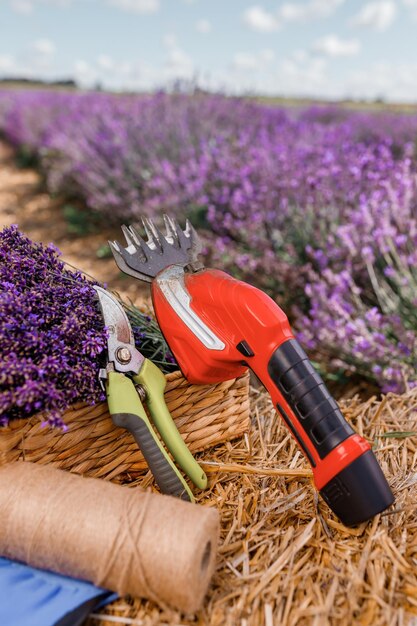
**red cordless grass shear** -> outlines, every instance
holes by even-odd
[[[152,283],[153,304],[160,327],[184,375],[191,383],[204,384],[223,381],[239,376],[250,366],[269,392],[277,410],[312,466],[315,485],[329,506],[345,525],[355,525],[371,518],[393,503],[393,495],[368,442],[353,431],[293,334],[285,314],[273,300],[260,290],[234,278],[222,271],[204,268],[197,258],[202,248],[197,235],[189,222],[184,232],[172,218],[165,217],[166,234],[162,233],[151,221],[143,219],[147,242],[134,227],[122,227],[128,245],[125,249],[116,242],[111,243],[113,254],[120,269],[130,275]]]

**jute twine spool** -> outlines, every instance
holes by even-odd
[[[201,605],[214,569],[219,528],[218,513],[214,509],[184,502],[175,498],[117,485],[101,480],[81,477],[55,468],[24,462],[18,462],[0,467],[0,554],[31,565],[89,581],[119,593],[147,598],[186,612],[195,612]]]

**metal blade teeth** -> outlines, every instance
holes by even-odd
[[[145,260],[146,260],[152,256],[152,250],[149,244],[149,241],[147,242],[142,238],[137,229],[133,226],[129,226],[129,231],[134,243],[135,250],[140,252]]]
[[[189,220],[187,218],[186,223],[185,235],[188,237],[191,244],[192,245],[196,245],[199,239],[196,231]]]
[[[147,240],[148,245],[152,248],[152,247],[156,249],[160,247],[158,239],[158,235],[154,226],[153,222],[147,218],[143,217],[141,219],[147,238],[148,242]]]
[[[136,248],[135,243],[132,237],[130,230],[127,226],[123,225],[121,227],[125,238],[129,248],[130,247]]]
[[[146,218],[142,218],[143,225],[148,238],[148,242],[149,246],[154,248],[161,253],[165,252],[166,244],[170,245],[165,236],[155,224],[152,220]]]
[[[175,243],[175,248],[181,248],[184,250],[188,250],[189,246],[189,237],[187,234],[187,226],[185,231],[183,231],[176,220],[167,216],[164,216],[164,220],[166,228],[166,235],[164,235],[151,219],[146,218],[142,218],[143,225],[148,238],[148,245],[156,249],[159,249],[162,254],[166,250],[167,245],[172,247]],[[187,219],[188,230],[192,229],[192,227]]]
[[[162,253],[166,250],[168,246],[172,247],[170,243],[168,241],[165,236],[157,226],[152,223],[158,238],[158,242]]]
[[[128,247],[123,247],[117,242],[109,242],[117,264],[121,270],[133,276],[149,281],[162,270],[170,265],[195,266],[196,258],[201,248],[198,236],[191,223],[187,219],[185,230],[182,230],[177,221],[171,217],[164,214],[165,234],[157,227],[151,219],[142,216],[143,227],[146,234],[146,240],[142,238],[137,228],[132,226],[121,226]]]
[[[179,244],[174,220],[164,213],[163,217],[166,230],[166,234],[165,238],[170,244],[175,245],[178,249]]]
[[[110,247],[113,253],[120,254],[120,247],[117,241],[113,240],[115,241],[108,241]]]
[[[175,229],[178,241],[179,248],[181,248],[184,250],[188,250],[189,246],[189,241],[185,231],[182,230],[177,221],[178,220],[173,220],[174,224],[173,224]]]

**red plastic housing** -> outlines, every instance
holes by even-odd
[[[237,344],[244,339],[249,343],[256,355],[251,361],[251,367],[256,361],[263,365],[267,365],[267,359],[274,349],[284,341],[293,337],[286,315],[268,295],[246,283],[237,280],[219,270],[208,269],[194,274],[185,274],[185,285],[191,297],[191,307],[206,324],[225,344],[225,349],[221,351],[206,348],[175,313],[163,294],[156,279],[152,284],[152,296],[156,316],[166,339],[184,375],[191,383],[200,384],[214,383],[231,379],[242,374],[247,367],[241,364],[245,357],[236,349]]]
[[[324,459],[320,459],[314,444],[306,434],[295,414],[269,375],[268,364],[273,353],[284,342],[294,337],[286,315],[272,299],[259,289],[237,280],[219,270],[207,269],[202,271],[185,275],[185,285],[191,297],[191,307],[225,345],[224,350],[213,350],[206,347],[193,333],[173,309],[162,292],[157,279],[152,282],[152,295],[155,312],[161,329],[184,375],[193,384],[208,384],[231,379],[242,374],[249,365],[269,392],[275,407],[278,403],[285,409],[313,462],[313,473],[317,488],[321,489],[337,474],[370,448],[369,444],[358,435],[352,435],[331,451]],[[241,341],[246,341],[255,355],[247,358],[236,348]]]

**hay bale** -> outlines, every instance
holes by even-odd
[[[217,571],[203,610],[198,616],[184,617],[175,612],[163,611],[150,602],[129,599],[117,601],[96,618],[90,618],[88,626],[108,626],[116,624],[205,624],[216,625],[345,626],[400,626],[408,624],[417,613],[417,520],[415,512],[417,497],[417,437],[406,433],[417,431],[417,388],[400,397],[391,394],[380,399],[374,397],[363,403],[357,397],[341,402],[346,415],[354,424],[359,433],[374,443],[376,454],[396,495],[395,507],[366,524],[350,530],[341,525],[313,489],[307,464],[283,425],[275,416],[275,412],[266,393],[252,389],[253,426],[250,433],[237,442],[223,444],[204,454],[205,468],[210,478],[210,488],[199,497],[202,504],[219,508],[222,521],[222,538]]]

